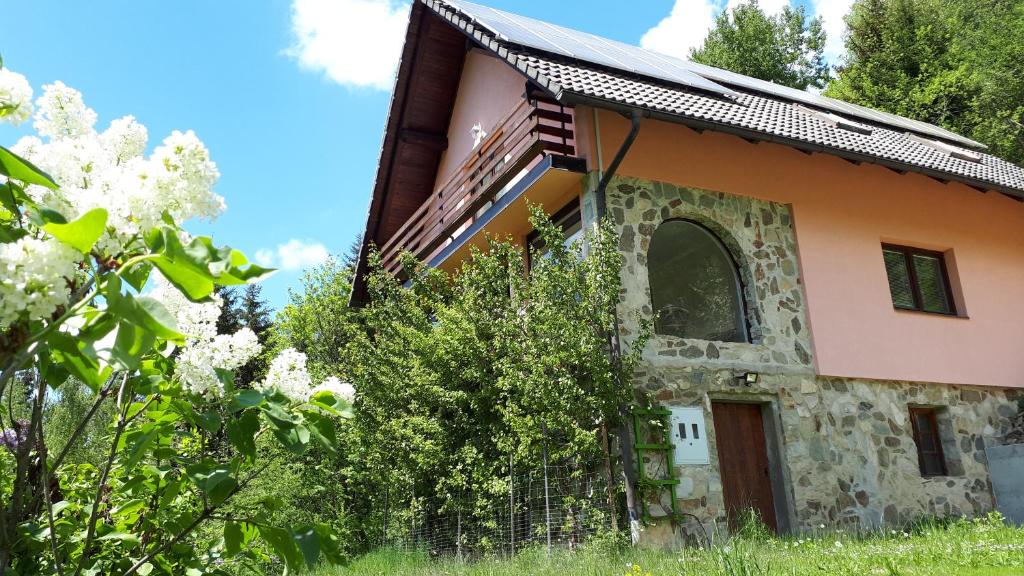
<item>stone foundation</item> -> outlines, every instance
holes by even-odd
[[[804,531],[820,526],[869,529],[900,525],[925,516],[975,516],[993,510],[993,500],[984,449],[1008,430],[1015,403],[1013,394],[991,388],[764,374],[756,384],[746,385],[731,371],[653,367],[638,376],[639,387],[664,406],[703,406],[711,458],[709,465],[676,465],[678,511],[697,516],[709,530],[725,526],[725,509],[710,402],[720,400],[766,404],[776,438],[783,494],[776,494],[776,508],[781,530]],[[940,409],[939,428],[949,475],[922,478],[908,410],[910,406],[928,406]],[[655,518],[669,510],[669,499],[663,494],[652,499],[650,510]],[[648,475],[664,475],[664,462],[656,457],[646,460]]]

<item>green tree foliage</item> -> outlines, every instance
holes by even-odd
[[[350,372],[357,389],[357,417],[350,423],[361,443],[364,482],[379,486],[375,496],[380,510],[382,493],[395,500],[415,494],[422,513],[444,512],[456,502],[470,502],[482,508],[507,495],[510,457],[514,473],[538,470],[545,449],[550,462],[590,470],[605,463],[600,433],[615,426],[621,406],[633,400],[629,380],[648,333],[639,334],[631,355],[616,358],[609,354],[609,339],[615,330],[613,310],[619,298],[621,257],[610,227],[588,235],[589,255],[582,259],[578,247],[566,248],[562,232],[536,211],[531,219],[550,249],[544,256],[533,254],[534,267],[527,272],[520,247],[492,239],[486,251],[475,251],[454,277],[435,270],[417,272],[408,290],[373,263],[369,286],[372,301],[363,312],[363,327],[347,345],[345,357],[351,360]]]
[[[940,125],[988,145],[994,153],[1017,163],[1024,161],[1024,2],[1014,0],[858,0],[847,17],[846,58],[826,90],[826,95]]]
[[[360,329],[353,316],[354,311],[349,305],[354,264],[332,258],[323,264],[305,272],[301,281],[301,290],[289,290],[289,303],[279,312],[270,338],[272,350],[291,347],[307,354],[311,372],[316,375],[340,375],[346,373],[342,355],[343,351],[352,336],[353,330]]]
[[[303,517],[330,523],[353,552],[378,544],[384,529],[383,512],[389,511],[393,522],[404,513],[414,496],[419,516],[448,512],[463,503],[468,530],[475,506],[480,510],[507,497],[510,455],[514,474],[539,470],[545,447],[551,463],[589,470],[606,465],[600,433],[616,429],[620,407],[634,400],[628,380],[638,359],[636,353],[620,358],[609,357],[609,339],[614,330],[612,308],[619,298],[621,257],[609,228],[589,236],[589,254],[582,259],[579,245],[566,249],[563,234],[538,212],[532,219],[551,250],[527,272],[520,246],[492,239],[486,251],[476,251],[453,277],[437,270],[421,270],[410,257],[405,262],[414,275],[408,288],[380,268],[376,255],[370,256],[369,303],[364,309],[349,308],[352,264],[333,261],[309,272],[274,325],[275,346],[300,348],[309,354],[311,371],[342,377],[356,386],[355,417],[338,428],[339,442],[349,449],[334,456],[312,450],[301,457],[281,461],[276,485],[264,480],[259,489],[268,493],[290,485],[289,504],[280,511],[282,518]],[[650,329],[646,325],[633,349],[640,351]],[[328,494],[317,486],[333,487]]]
[[[756,0],[738,5],[731,12],[723,11],[716,19],[714,26],[702,46],[691,51],[690,60],[795,88],[824,87],[829,78],[829,70],[823,55],[826,37],[820,18],[809,19],[803,6],[795,8],[788,6],[777,16],[767,16]]]

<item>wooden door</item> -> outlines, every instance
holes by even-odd
[[[761,405],[736,403],[713,402],[713,413],[720,473],[727,513],[731,528],[736,528],[735,522],[744,509],[751,508],[757,511],[765,524],[774,531],[778,531]]]

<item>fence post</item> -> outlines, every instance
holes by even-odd
[[[462,546],[462,515],[461,504],[458,509],[457,522],[456,547],[456,553],[457,559],[460,563],[463,559]]]
[[[389,502],[390,484],[388,484],[385,494],[384,507],[383,521],[383,525],[382,546],[387,546],[387,535],[389,515]]]
[[[515,555],[515,527],[514,490],[513,459],[513,452],[510,451],[509,460],[509,504],[510,516],[509,520],[510,530],[510,547],[511,555]]]
[[[547,432],[546,425],[542,425],[544,433],[544,441],[542,447],[542,453],[543,461],[545,506],[546,526],[547,548],[547,553],[550,557],[551,549],[551,517],[549,491],[548,466],[547,441]]]

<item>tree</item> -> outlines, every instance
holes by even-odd
[[[218,334],[233,334],[245,325],[239,308],[237,292],[232,288],[228,287],[219,286],[214,289],[214,294],[221,299],[222,303],[221,308],[221,312],[217,319],[216,328]]]
[[[829,70],[823,55],[826,37],[820,17],[809,20],[803,6],[796,8],[787,6],[776,16],[767,16],[756,0],[750,0],[720,14],[702,46],[691,51],[690,60],[795,88],[824,87],[829,77]]]
[[[359,328],[353,317],[353,310],[349,305],[354,267],[350,259],[340,261],[332,257],[322,264],[305,272],[302,277],[300,290],[289,290],[289,303],[278,314],[271,338],[271,349],[292,347],[307,354],[313,374],[345,374],[346,363],[342,359],[343,350]]]
[[[270,310],[266,301],[262,297],[261,293],[262,287],[258,284],[250,284],[245,287],[238,309],[239,319],[242,325],[250,329],[256,336],[261,346],[266,346],[268,342],[273,324],[270,317]],[[258,354],[237,370],[236,375],[237,382],[241,385],[250,386],[265,376],[267,368],[267,358]]]
[[[988,145],[995,154],[1017,163],[1024,161],[1024,3],[1017,0],[996,0],[981,2],[966,0],[857,0],[847,18],[846,57],[824,93],[829,96],[939,125]]]

